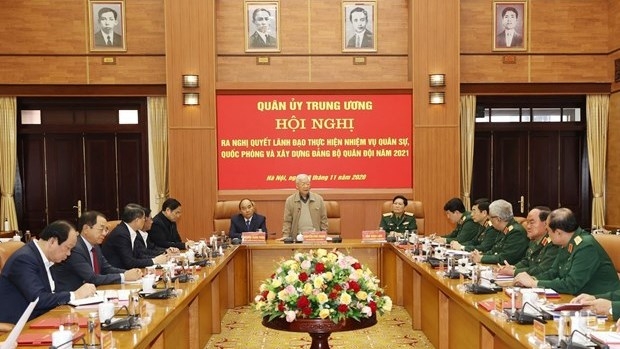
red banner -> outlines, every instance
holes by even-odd
[[[291,183],[300,172],[311,176],[312,188],[409,188],[413,186],[412,166],[413,162],[412,97],[407,94],[386,95],[217,95],[218,181],[220,190],[251,189],[289,189],[295,186]]]

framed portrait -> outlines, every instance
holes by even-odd
[[[527,50],[527,1],[514,1],[512,2],[494,2],[493,43],[493,51],[523,51]]]
[[[377,1],[342,1],[342,52],[377,52]]]
[[[280,52],[279,5],[279,1],[256,1],[246,0],[244,3],[245,13],[244,11],[245,35],[245,52]]]
[[[90,51],[126,51],[126,33],[125,10],[124,1],[105,1],[91,0],[88,2],[89,10],[89,27]]]

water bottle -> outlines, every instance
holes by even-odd
[[[571,326],[571,315],[570,311],[561,311],[561,314],[558,325],[558,342],[561,342],[562,340],[566,341],[568,340],[570,336]]]
[[[87,328],[88,334],[87,332],[86,343],[87,348],[94,348],[98,347],[97,338],[97,336],[95,332],[95,329],[97,325],[97,316],[98,316],[97,312],[90,312],[88,316]]]

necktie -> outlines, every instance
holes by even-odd
[[[250,231],[250,220],[248,220],[250,219],[246,220],[246,231]]]
[[[91,250],[93,261],[93,267],[95,274],[100,274],[99,263],[97,256],[97,253],[94,247],[92,247]]]
[[[359,48],[361,47],[361,37],[360,35],[356,35],[357,40],[356,41],[356,47]]]
[[[112,42],[109,35],[108,37],[107,35],[106,40],[107,40],[106,44],[109,46],[113,45],[112,44]]]

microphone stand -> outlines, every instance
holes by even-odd
[[[84,337],[85,336],[82,336],[78,338],[71,338],[71,339],[64,342],[59,345],[56,346],[52,344],[52,345],[49,346],[49,349],[64,349],[65,346],[69,344],[74,342],[76,340],[81,340],[82,344],[84,348],[98,348],[101,346],[97,345],[94,347],[86,344]]]

